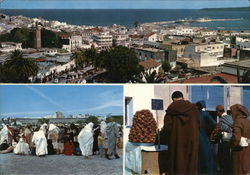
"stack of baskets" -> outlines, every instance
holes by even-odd
[[[140,110],[142,111],[137,111],[135,115],[134,114],[133,122],[129,135],[129,140],[130,142],[147,143],[154,143],[156,139],[156,133],[157,125],[152,113],[148,110]]]

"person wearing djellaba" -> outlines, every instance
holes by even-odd
[[[233,146],[234,146],[232,151],[233,169],[233,174],[236,175],[246,175],[250,173],[250,120],[246,118],[250,115],[247,109],[247,108],[239,104],[236,104],[230,107],[230,108],[234,122],[233,127],[233,134],[232,138]]]
[[[116,159],[120,158],[117,152],[117,148],[116,150],[117,144],[117,140],[119,137],[119,131],[118,124],[112,119],[109,120],[111,121],[107,124],[106,129],[107,139],[108,147],[108,151],[105,157],[109,160],[111,159],[110,156],[114,155]]]
[[[198,163],[199,141],[199,135],[200,119],[199,112],[195,104],[185,100],[183,94],[179,91],[175,91],[172,95],[173,102],[168,106],[164,119],[164,123],[163,130],[167,133],[166,138],[168,146],[168,150],[169,154],[166,158],[168,163],[168,174],[172,175],[175,174],[181,174],[194,175],[198,173]]]
[[[215,161],[213,158],[212,144],[211,144],[208,132],[207,131],[208,129],[206,128],[214,128],[216,124],[216,122],[209,113],[209,112],[206,111],[206,105],[205,101],[202,100],[197,102],[196,105],[197,106],[200,113],[200,124],[199,143],[199,151],[198,170],[199,174],[205,174],[209,175],[214,174],[216,170]]]

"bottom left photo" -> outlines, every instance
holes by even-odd
[[[123,86],[119,85],[15,85],[0,85],[0,175],[11,174],[19,175],[24,174],[34,174],[38,175],[42,174],[65,175],[71,174],[78,175],[91,175],[96,174],[121,175],[123,172]]]

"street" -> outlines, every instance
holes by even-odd
[[[51,155],[43,157],[14,155],[12,152],[8,154],[0,154],[0,175],[34,175],[32,174],[41,175],[99,175],[122,175],[123,172],[122,169],[123,158],[117,159],[107,160],[106,158],[102,158],[98,156],[92,156],[92,160],[85,160],[83,156],[75,156],[55,155]]]

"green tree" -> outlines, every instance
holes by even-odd
[[[103,68],[105,67],[105,63],[104,62],[106,57],[108,57],[109,51],[105,50],[103,51],[102,51],[98,54],[94,63],[95,68],[96,67]]]
[[[133,81],[134,77],[140,73],[140,69],[138,64],[139,62],[135,52],[131,49],[126,47],[119,46],[111,49],[110,51],[106,52],[103,58],[104,67],[107,71],[107,80],[113,83],[125,83],[131,81]]]
[[[25,83],[29,82],[29,77],[34,76],[37,74],[39,69],[35,61],[29,58],[24,58],[22,52],[18,50],[14,50],[11,55],[6,61],[3,66],[3,67],[5,74],[3,75],[7,76],[5,78],[8,82],[17,83]]]
[[[98,125],[98,118],[95,116],[89,116],[86,120],[85,122],[88,123],[92,122],[93,123],[96,125],[97,123]]]
[[[111,116],[113,117],[109,117],[105,120],[108,122],[113,121],[121,125],[123,125],[123,116]]]
[[[87,61],[89,61],[87,62],[95,65],[97,63],[95,63],[98,56],[97,52],[95,48],[92,48],[85,50],[84,53],[85,56]]]
[[[242,76],[241,83],[250,83],[250,71],[248,70],[249,71],[245,71]]]
[[[162,68],[164,72],[169,72],[171,70],[171,66],[169,62],[165,61],[162,63]]]
[[[25,48],[33,48],[34,44],[34,31],[33,29],[25,28],[13,28],[10,33],[1,35],[0,37],[0,41],[3,42],[9,41],[12,42],[17,42],[22,43],[22,47]],[[54,47],[57,48],[61,48],[64,43],[65,45],[65,41],[59,37],[58,33],[48,30],[43,28],[41,31],[41,37],[42,47],[46,47],[50,48]]]
[[[38,121],[39,124],[44,124],[44,123],[48,124],[49,123],[49,119],[45,118],[42,118],[38,119]]]
[[[61,48],[62,46],[62,42],[63,42],[60,38],[57,33],[54,32],[43,28],[41,31],[41,39],[42,47],[55,48]]]
[[[145,71],[141,73],[140,77],[137,79],[137,82],[142,83],[161,83],[164,79],[160,76],[162,75],[158,74],[155,70],[151,72],[145,72]]]
[[[86,57],[82,51],[77,51],[76,53],[75,51],[71,57],[71,60],[75,60],[74,61],[76,65],[77,70],[78,69],[82,69],[85,64],[88,64],[88,62],[86,58]]]
[[[226,80],[219,76],[217,76],[213,77],[210,81],[211,82],[216,82],[223,83],[227,84],[228,82]]]

